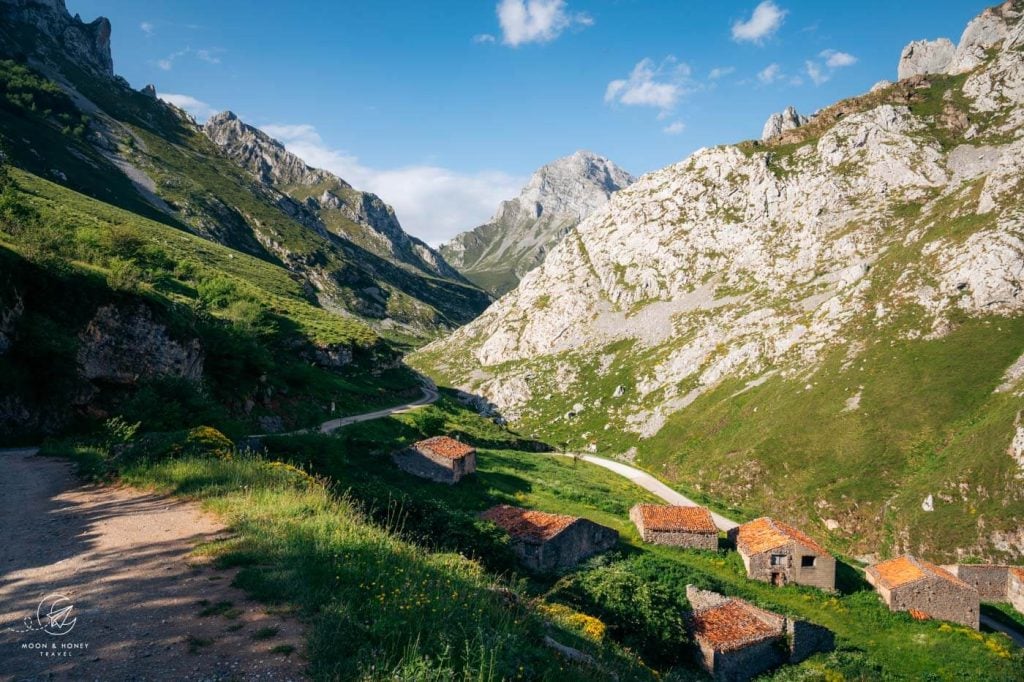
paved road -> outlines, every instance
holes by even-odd
[[[996,620],[983,613],[980,616],[980,624],[991,629],[1006,634],[1018,647],[1024,647],[1024,633]]]
[[[668,486],[653,476],[639,469],[620,462],[588,454],[565,454],[570,457],[574,456],[589,463],[602,467],[628,479],[662,499],[670,504],[689,506],[698,504]],[[712,516],[716,525],[720,530],[727,531],[738,526],[736,522],[712,511]]]
[[[423,385],[422,390],[422,398],[409,403],[362,414],[354,415],[333,419],[322,423],[319,427],[294,431],[285,433],[267,434],[254,434],[248,438],[261,438],[269,436],[281,436],[305,434],[316,432],[327,434],[331,433],[343,427],[356,423],[374,420],[397,414],[401,414],[411,412],[436,402],[439,398],[439,393],[433,386]]]
[[[374,420],[397,414],[401,414],[413,411],[436,402],[439,397],[437,390],[425,385],[422,389],[423,395],[419,400],[407,404],[363,414],[350,416],[327,421],[320,425],[319,431],[326,434],[355,423]]]

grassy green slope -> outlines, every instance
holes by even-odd
[[[312,617],[311,650],[316,677],[345,676],[372,661],[385,670],[400,669],[427,656],[454,664],[457,680],[466,668],[479,675],[478,646],[493,647],[495,679],[551,679],[559,673],[538,649],[536,618],[555,621],[554,638],[600,655],[605,671],[590,671],[591,678],[645,679],[644,667],[622,654],[624,646],[666,679],[696,679],[681,618],[686,607],[685,584],[691,583],[747,598],[767,608],[805,618],[834,630],[840,650],[777,673],[778,679],[856,679],[1015,680],[1024,674],[1024,655],[1001,636],[889,613],[854,568],[844,561],[840,566],[838,596],[798,587],[777,588],[747,580],[735,552],[708,553],[642,545],[626,514],[633,503],[651,500],[646,492],[593,466],[534,451],[536,445],[479,418],[445,395],[438,404],[417,412],[354,426],[334,436],[275,438],[268,443],[272,457],[318,473],[341,502],[299,504],[271,497],[279,484],[264,481],[276,465],[244,460],[228,464],[206,460],[118,463],[126,480],[200,498],[227,515],[239,533],[238,540],[207,548],[225,563],[244,567],[238,582],[264,599],[296,603]],[[581,515],[617,528],[623,541],[619,549],[562,576],[522,576],[506,549],[504,536],[474,514],[498,502]],[[438,433],[455,434],[479,447],[478,474],[455,486],[440,486],[405,475],[391,464],[389,452],[421,436]],[[495,603],[465,582],[461,555],[473,558],[479,587],[501,575],[517,596],[509,619],[497,619]],[[375,534],[387,532],[386,552],[383,540],[359,544],[353,527],[371,523]],[[398,679],[432,679],[429,665],[416,674]],[[460,584],[455,601],[441,587]],[[238,485],[250,485],[252,495],[237,495]],[[587,671],[569,669],[563,675],[586,675]]]
[[[11,181],[0,195],[0,244],[4,265],[0,279],[0,309],[10,309],[20,299],[26,312],[13,323],[13,347],[0,358],[0,379],[5,395],[21,399],[34,413],[54,415],[24,430],[0,423],[7,437],[34,439],[38,434],[71,427],[90,410],[121,414],[154,430],[207,420],[235,435],[257,431],[260,416],[283,416],[286,426],[305,427],[333,415],[367,410],[367,406],[399,403],[418,393],[416,378],[406,369],[381,369],[393,365],[397,354],[360,320],[329,313],[311,302],[300,281],[279,266],[85,196],[22,171],[10,169]],[[141,302],[178,338],[198,338],[204,347],[206,378],[200,387],[158,381],[126,391],[110,386],[88,410],[70,408],[85,387],[76,372],[79,334],[101,305],[113,304],[127,310]],[[345,347],[353,353],[353,363],[337,370],[320,369],[304,359],[318,347]]]

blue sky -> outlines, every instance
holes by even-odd
[[[700,147],[757,137],[767,116],[791,104],[806,114],[841,98],[861,93],[882,78],[894,79],[900,50],[909,40],[945,36],[956,41],[968,21],[993,1],[969,0],[813,2],[809,0],[698,2],[691,0],[361,0],[284,3],[261,0],[68,0],[69,10],[89,20],[100,14],[112,19],[115,70],[137,87],[153,82],[164,96],[186,104],[199,118],[226,108],[275,135],[312,164],[329,168],[362,189],[374,190],[395,207],[406,229],[434,244],[489,218],[500,199],[513,197],[530,173],[544,163],[579,149],[591,149],[638,175],[674,163]]]

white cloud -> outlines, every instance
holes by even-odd
[[[357,188],[377,194],[394,208],[405,230],[436,246],[458,233],[486,222],[493,214],[499,203],[518,194],[527,179],[498,171],[483,171],[475,173],[462,173],[434,165],[413,165],[392,169],[376,169],[363,164],[358,158],[342,150],[334,149],[324,142],[315,127],[306,124],[294,125],[273,124],[261,127],[264,131],[284,144],[288,150],[304,159],[309,165],[331,171]]]
[[[221,64],[221,59],[217,54],[224,51],[218,47],[213,49],[200,49],[195,52],[196,58],[202,61],[212,64]]]
[[[858,58],[848,53],[829,49],[821,52],[819,56],[825,59],[828,67],[833,69],[851,66],[857,63]]]
[[[211,64],[221,64],[219,53],[225,52],[223,48],[211,48],[195,50],[189,47],[175,52],[162,59],[158,60],[157,65],[161,70],[168,71],[172,70],[175,62],[181,58],[190,55],[201,61]]]
[[[485,34],[478,34],[473,37],[473,42],[477,44],[493,43],[497,41],[494,35],[483,33]]]
[[[763,0],[755,9],[750,19],[746,21],[736,21],[732,27],[732,38],[738,42],[751,42],[759,44],[772,35],[781,27],[788,12],[782,9],[771,0]]]
[[[708,77],[711,80],[716,80],[732,74],[736,71],[735,67],[730,66],[726,67],[718,67],[714,68],[709,72]]]
[[[805,67],[806,73],[814,84],[819,86],[830,80],[830,74],[825,72],[819,64],[813,61],[805,61]]]
[[[680,134],[685,131],[686,127],[684,122],[677,120],[667,126],[663,128],[663,132],[670,135],[676,135]]]
[[[554,40],[565,30],[575,25],[585,27],[593,25],[594,19],[586,13],[572,13],[568,11],[565,0],[501,0],[496,9],[505,44],[513,47],[523,44],[534,42],[542,43]]]
[[[691,69],[687,64],[678,62],[674,57],[669,57],[657,66],[649,57],[637,63],[627,79],[612,80],[607,86],[604,98],[606,103],[618,103],[629,106],[648,106],[667,110],[673,108],[681,97],[691,91],[690,83]]]
[[[153,23],[145,21],[140,24],[140,30],[148,36],[153,34],[155,27]]]
[[[191,96],[183,94],[163,93],[158,93],[158,98],[179,108],[191,114],[198,120],[202,121],[218,111],[206,103]]]
[[[771,84],[779,80],[784,77],[780,65],[776,63],[772,63],[760,71],[757,76],[760,82],[764,84]]]

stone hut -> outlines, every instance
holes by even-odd
[[[834,647],[834,635],[828,630],[805,621],[792,619],[759,608],[741,599],[728,597],[687,585],[687,595],[693,610],[687,619],[691,637],[695,643],[698,664],[717,680],[731,682],[749,680],[786,663],[797,663],[818,652],[831,651]]]
[[[748,577],[775,585],[797,584],[833,591],[835,587],[836,561],[825,548],[805,534],[791,526],[767,517],[762,517],[733,529],[729,534],[742,558]]]
[[[646,504],[634,505],[630,512],[630,518],[636,526],[644,542],[713,551],[718,549],[718,530],[708,509],[698,506],[681,506]]]
[[[438,436],[417,442],[407,448],[394,453],[393,458],[396,464],[403,470],[414,475],[437,482],[455,484],[464,477],[476,471],[476,452],[473,447],[447,436]]]
[[[1024,567],[1001,565],[962,565],[945,566],[944,568],[961,580],[978,590],[981,601],[1000,602],[1006,602],[1018,611],[1024,613]]]
[[[978,589],[940,567],[907,555],[876,564],[866,569],[866,577],[892,611],[906,611],[916,618],[924,617],[951,621],[979,629],[980,598]]]
[[[571,568],[590,556],[609,550],[618,543],[618,532],[612,529],[582,518],[530,510],[500,504],[482,513],[481,518],[493,522],[507,532],[512,540],[512,548],[524,566],[535,572],[544,573]]]

